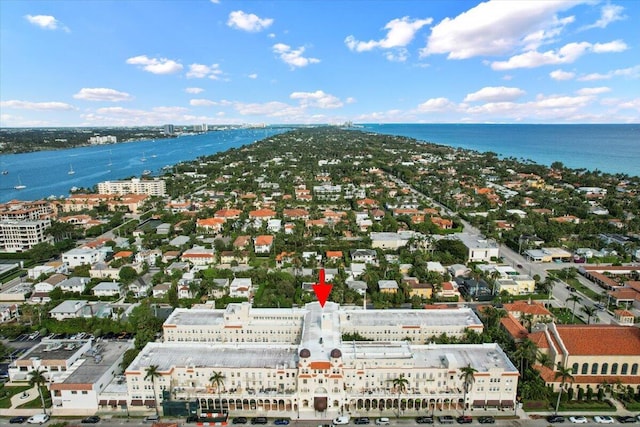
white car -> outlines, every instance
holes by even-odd
[[[336,425],[345,425],[349,424],[350,420],[350,417],[348,416],[339,416],[333,420],[333,424]]]
[[[27,419],[27,423],[30,424],[43,424],[47,422],[50,418],[51,417],[47,414],[42,413],[44,414],[36,414]]]
[[[588,422],[587,418],[583,416],[570,416],[569,418],[570,422],[579,424],[586,423]]]
[[[608,416],[595,416],[593,417],[595,422],[605,424],[610,424],[614,423],[614,421],[612,417]]]
[[[390,419],[386,417],[380,417],[382,418],[377,418],[375,422],[376,425],[390,425]]]

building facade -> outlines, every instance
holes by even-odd
[[[444,332],[459,333],[470,326],[482,329],[482,324],[470,310],[422,310],[418,311],[345,309],[329,301],[322,309],[317,302],[295,309],[252,309],[248,303],[231,304],[225,309],[175,310],[163,325],[164,342],[149,343],[125,371],[132,408],[165,399],[192,401],[196,400],[203,411],[225,410],[239,413],[267,415],[283,411],[293,418],[333,417],[342,414],[365,414],[367,410],[385,410],[400,406],[406,410],[450,409],[496,407],[513,407],[519,374],[498,344],[462,345],[430,345],[427,338]],[[464,400],[464,388],[460,370],[468,366],[476,369],[474,384]],[[374,341],[350,341],[342,336],[355,330]],[[145,377],[150,366],[155,366],[159,375],[153,382]],[[397,389],[392,383],[401,376],[407,380],[406,389]],[[218,373],[225,378],[218,385],[210,379]]]
[[[48,243],[53,241],[52,237],[47,235],[46,231],[51,225],[50,219],[43,219],[41,220],[4,220],[0,221],[0,251],[5,252],[23,252],[28,250],[40,243]]]
[[[116,194],[120,195],[131,194],[142,194],[152,196],[166,196],[166,184],[164,180],[161,179],[145,180],[134,178],[130,180],[114,181],[106,181],[97,184],[98,194]]]

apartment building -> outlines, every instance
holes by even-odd
[[[328,301],[322,309],[316,301],[301,308],[285,309],[254,309],[247,303],[229,304],[226,309],[176,309],[163,325],[164,341],[149,343],[125,371],[131,410],[146,410],[145,401],[162,403],[164,399],[195,402],[205,411],[229,410],[235,413],[274,415],[286,412],[293,418],[333,417],[343,413],[364,414],[366,409],[385,410],[399,404],[409,410],[449,409],[497,407],[502,408],[514,407],[519,372],[496,343],[473,345],[431,345],[425,337],[451,331],[461,331],[470,326],[482,328],[480,321],[470,310],[426,310],[416,311],[347,309]],[[476,369],[474,385],[464,399],[464,389],[459,370],[468,366]],[[342,335],[355,330],[374,341],[346,341]],[[408,382],[405,392],[395,389],[392,382],[402,374]],[[149,366],[155,366],[160,376],[153,382],[145,377]],[[218,373],[225,376],[220,388],[209,379]]]
[[[51,225],[50,219],[42,219],[40,220],[0,220],[0,251],[7,252],[22,252],[30,249],[37,244],[45,242],[46,243],[52,242],[52,237],[47,235],[46,231]]]
[[[164,180],[156,178],[152,180],[142,180],[137,178],[133,178],[129,180],[113,181],[106,181],[97,184],[98,192],[100,194],[116,194],[120,195],[131,194],[142,194],[152,196],[166,196],[166,184]]]

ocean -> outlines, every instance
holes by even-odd
[[[500,158],[511,157],[520,160],[530,160],[547,166],[556,161],[562,162],[565,166],[576,169],[582,168],[615,174],[640,175],[640,124],[578,124],[574,125],[512,124],[379,124],[375,125],[363,125],[363,130],[385,134],[405,136],[428,142],[483,152],[495,152]]]
[[[162,168],[241,146],[292,129],[284,127],[269,127],[257,129],[232,129],[176,138],[84,147],[54,151],[45,151],[0,156],[0,168],[9,172],[0,176],[0,203],[15,199],[32,200],[50,197],[67,197],[72,187],[91,188],[99,182],[140,176],[145,169],[156,175],[162,174]],[[410,137],[418,140],[483,152],[492,151],[500,156],[533,161],[546,166],[557,160],[569,167],[640,176],[640,125],[550,125],[436,124],[366,124],[358,128],[364,131]],[[25,185],[24,189],[16,190],[15,185]]]

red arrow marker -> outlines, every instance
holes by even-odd
[[[313,284],[312,286],[318,300],[322,308],[323,308],[331,292],[332,288],[332,284],[325,283],[325,273],[324,269],[319,269],[319,283]]]

